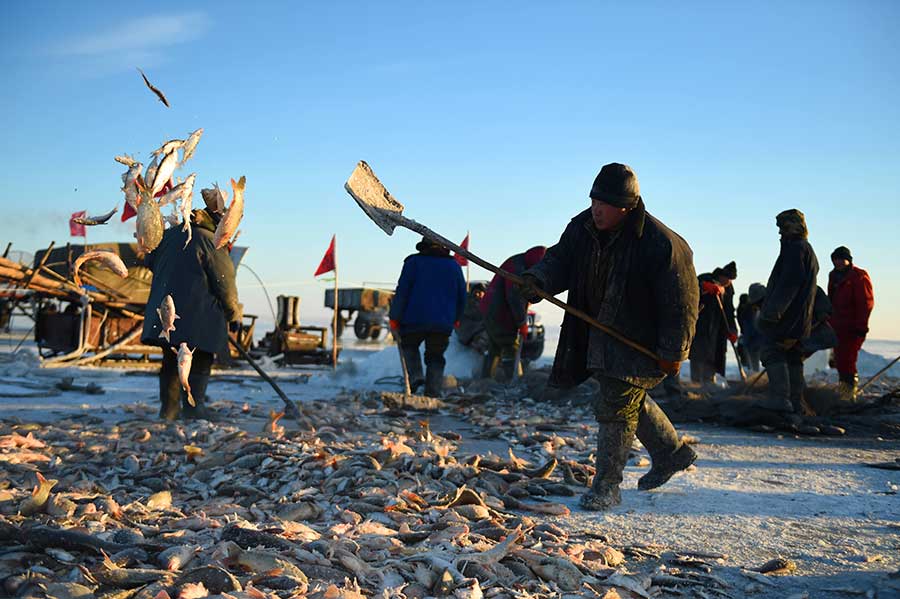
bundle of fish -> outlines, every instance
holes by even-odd
[[[112,424],[93,417],[64,419],[51,425],[0,424],[0,580],[6,594],[31,597],[200,598],[205,596],[355,598],[377,595],[384,597],[649,597],[658,591],[649,577],[627,573],[623,555],[594,533],[571,533],[551,520],[569,512],[565,505],[547,500],[551,495],[573,495],[589,481],[590,467],[564,458],[550,444],[532,446],[540,461],[527,462],[510,451],[505,457],[460,452],[457,433],[434,434],[427,423],[391,416],[376,397],[346,395],[327,402],[302,403],[303,421],[317,426],[287,431],[274,412],[263,425],[261,409],[234,405],[219,410],[221,421],[174,425],[153,421],[149,408],[133,407],[134,417]],[[255,421],[263,433],[253,435],[236,425]]]

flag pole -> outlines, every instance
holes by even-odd
[[[468,259],[466,262],[466,292],[468,293],[470,290],[470,262]],[[470,232],[467,231],[466,239],[469,239]]]
[[[333,368],[335,371],[337,367],[338,345],[338,321],[339,313],[338,290],[338,273],[337,250],[336,238],[335,236],[334,251],[334,284],[334,305],[333,328],[333,345],[332,352]]]

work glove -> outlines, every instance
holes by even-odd
[[[228,323],[228,328],[229,332],[233,333],[237,333],[241,331],[241,322],[236,320]]]
[[[671,361],[660,359],[658,362],[658,367],[665,373],[670,376],[677,377],[680,373],[681,361]]]
[[[399,330],[400,324],[399,320],[395,320],[391,319],[390,321],[389,319],[389,327],[391,331],[395,331]]]
[[[519,327],[518,332],[523,338],[527,338],[528,334],[528,324],[526,323]]]
[[[738,335],[737,334],[733,332],[729,332],[727,336],[728,340],[733,344],[737,343],[738,339]]]
[[[542,298],[538,295],[538,291],[543,289],[541,282],[536,276],[527,273],[522,276],[522,283],[518,285],[523,298],[529,303],[535,303],[540,302]]]
[[[703,281],[701,285],[701,290],[703,294],[708,295],[712,295],[721,296],[724,292],[724,288],[716,283],[709,281]]]
[[[453,325],[454,329],[458,329],[460,327],[460,323],[461,324],[459,320],[456,320]]]

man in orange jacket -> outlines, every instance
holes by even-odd
[[[837,369],[842,390],[851,400],[855,398],[858,384],[857,363],[858,355],[868,332],[868,321],[874,306],[874,296],[872,282],[867,272],[853,264],[852,254],[847,247],[842,246],[835,249],[831,256],[834,268],[829,276],[828,295],[832,303],[833,311],[829,321],[838,338],[838,344],[834,350],[834,362]]]

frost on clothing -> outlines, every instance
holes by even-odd
[[[423,253],[409,255],[405,260],[389,312],[389,318],[399,322],[401,335],[408,332],[441,332],[449,334],[453,331],[454,323],[462,317],[466,301],[466,284],[461,268],[454,259],[447,254]]]
[[[553,295],[569,290],[568,302],[634,341],[656,352],[661,359],[674,362],[684,361],[688,356],[698,314],[699,293],[691,249],[683,239],[647,212],[641,200],[617,232],[599,232],[594,225],[589,208],[572,219],[557,244],[548,249],[544,259],[528,272],[539,280],[544,290]],[[550,382],[558,386],[573,386],[585,381],[594,372],[644,388],[653,388],[665,378],[656,361],[592,327],[567,313],[564,318]]]

